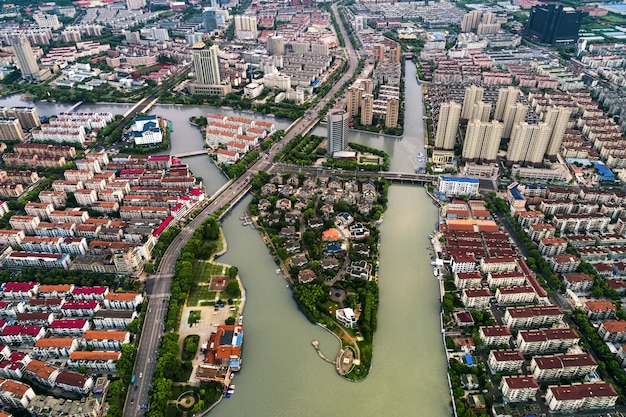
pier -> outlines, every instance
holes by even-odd
[[[336,365],[336,361],[332,360],[328,358],[320,351],[319,346],[319,341],[315,340],[313,340],[312,343],[312,345],[318,354],[320,358],[331,364]]]

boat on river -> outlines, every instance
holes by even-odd
[[[434,268],[433,271],[434,276],[437,277],[439,276],[439,270],[438,268]]]

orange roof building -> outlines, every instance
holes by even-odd
[[[341,239],[341,235],[337,228],[330,228],[322,233],[322,240],[327,241],[332,241]]]

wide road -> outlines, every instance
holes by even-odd
[[[181,253],[182,248],[205,219],[228,205],[243,192],[247,192],[250,176],[260,171],[269,171],[273,164],[273,159],[283,146],[297,135],[318,122],[317,118],[309,119],[302,117],[296,121],[282,139],[273,145],[244,175],[233,181],[198,215],[182,229],[163,255],[157,273],[148,278],[145,289],[149,297],[149,302],[134,369],[136,381],[129,389],[123,413],[124,417],[134,417],[144,414],[143,406],[148,406],[150,388],[156,363],[159,343],[164,331],[164,319],[171,288],[175,264]],[[341,78],[317,104],[310,111],[316,116],[334,95],[353,75],[358,65],[358,56],[351,43],[334,4],[332,9],[346,43],[346,51],[348,58],[348,69]]]

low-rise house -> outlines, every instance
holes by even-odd
[[[500,389],[504,398],[510,403],[515,402],[524,402],[534,400],[539,388],[537,382],[534,377],[530,376],[503,376],[500,386]]]
[[[313,270],[309,269],[302,269],[298,274],[298,279],[299,283],[303,284],[315,281],[317,277],[317,276]]]
[[[96,350],[108,351],[117,350],[121,350],[122,345],[130,342],[130,333],[126,331],[112,331],[90,330],[86,330],[82,337],[82,347],[86,348],[90,346]]]
[[[36,394],[30,386],[21,382],[13,380],[0,380],[0,402],[10,408],[23,409],[27,408],[31,401],[35,398]]]
[[[26,366],[24,370],[24,375],[33,381],[50,388],[54,387],[56,379],[59,373],[58,369],[53,367],[44,362],[36,359],[32,359]]]
[[[3,284],[1,288],[2,292],[2,298],[6,300],[7,299],[20,300],[29,299],[37,296],[40,285],[35,282],[8,282]]]
[[[458,272],[454,274],[454,281],[455,285],[458,289],[481,288],[482,276],[479,271],[473,271],[471,272]]]
[[[504,323],[511,328],[530,328],[549,327],[557,323],[561,322],[564,316],[563,312],[558,306],[550,305],[545,306],[537,306],[521,307],[507,308],[504,317]]]
[[[134,310],[112,310],[102,309],[94,315],[93,319],[92,319],[95,329],[100,330],[112,329],[121,330],[125,329],[139,314]]]
[[[70,337],[68,338],[57,338],[54,337],[50,338],[42,338],[36,341],[34,346],[33,353],[36,356],[44,358],[59,358],[68,357],[73,351],[77,350],[79,346],[78,339]]]
[[[47,312],[60,313],[62,305],[65,303],[65,300],[61,298],[38,298],[36,299],[30,299],[24,303],[24,310],[28,312]]]
[[[38,296],[42,298],[64,298],[68,296],[74,287],[74,284],[61,284],[59,285],[40,285],[38,293]]]
[[[549,263],[552,271],[556,273],[562,273],[562,274],[574,272],[577,270],[580,264],[580,260],[574,255],[569,255],[556,255],[549,259]]]
[[[15,351],[14,351],[4,360],[0,362],[0,376],[5,378],[18,379],[22,379],[25,366],[32,360],[31,355]]]
[[[348,328],[352,329],[356,329],[358,319],[355,315],[354,311],[350,308],[336,309],[336,318],[339,323]]]
[[[104,301],[105,298],[109,291],[109,288],[105,286],[94,286],[92,287],[76,287],[71,291],[71,295],[73,299],[78,300],[96,300],[100,302]]]
[[[91,376],[64,370],[59,372],[56,378],[56,387],[57,387],[65,391],[75,393],[81,395],[87,395],[94,386],[94,382]]]
[[[351,277],[355,279],[360,279],[366,281],[370,279],[370,275],[372,270],[372,265],[365,260],[356,261],[351,263],[346,269],[346,273]]]
[[[26,312],[17,314],[15,319],[15,323],[23,325],[49,326],[55,318],[54,313],[50,312]]]
[[[601,323],[598,329],[598,334],[603,341],[608,342],[622,342],[626,341],[626,321],[622,320],[608,320]]]
[[[524,357],[519,350],[492,350],[489,355],[487,362],[492,372],[496,373],[501,372],[516,372],[522,369],[522,365],[524,361]]]
[[[453,314],[454,319],[457,325],[457,326],[462,327],[474,326],[475,322],[472,315],[469,311],[455,311]]]
[[[143,301],[143,296],[138,293],[126,293],[110,292],[105,295],[104,304],[107,309],[126,309],[133,310],[137,308]]]
[[[486,346],[501,345],[508,345],[512,335],[510,329],[506,326],[479,326],[479,336],[483,342]]]
[[[550,356],[535,356],[531,359],[529,370],[538,381],[576,379],[583,378],[595,372],[598,366],[592,355],[586,353],[581,354],[558,355]]]
[[[511,257],[494,257],[490,258],[482,258],[480,264],[480,271],[486,274],[492,272],[515,272],[518,266],[515,258]]]
[[[511,287],[518,287],[526,285],[526,276],[521,272],[514,271],[512,272],[488,273],[487,276],[487,282],[490,288]]]
[[[77,369],[83,366],[87,368],[89,372],[111,374],[116,372],[116,365],[121,356],[121,352],[117,351],[73,351],[70,355],[67,365],[69,369]]]
[[[52,335],[60,337],[80,337],[86,331],[90,329],[90,322],[85,319],[61,319],[59,320],[55,320],[50,326],[50,330]]]
[[[518,349],[525,355],[550,353],[557,352],[564,352],[573,346],[577,345],[580,340],[580,338],[574,329],[567,327],[563,328],[557,328],[526,330],[519,330],[516,341]]]
[[[61,308],[61,313],[63,317],[90,317],[101,308],[99,304],[96,300],[70,300],[65,302]]]
[[[590,320],[595,320],[602,321],[610,319],[615,317],[616,310],[616,306],[612,302],[605,300],[589,300],[584,303],[583,307],[583,311],[587,316]]]
[[[497,302],[502,305],[513,304],[529,304],[535,302],[536,294],[533,287],[529,286],[522,286],[524,287],[501,288],[497,288],[495,295]]]
[[[592,277],[587,274],[583,273],[568,273],[562,275],[562,279],[564,284],[566,288],[576,293],[585,293],[591,290],[594,281]]]
[[[594,382],[592,383],[576,383],[571,385],[549,386],[546,395],[546,403],[550,411],[559,412],[575,412],[580,410],[601,409],[605,409],[614,407],[618,398],[618,394],[610,383],[602,382]]]
[[[473,272],[476,268],[476,257],[472,254],[467,254],[465,255],[459,255],[451,256],[450,263],[451,270],[453,273],[464,272]]]
[[[462,295],[461,300],[466,308],[484,309],[488,309],[490,306],[490,301],[492,296],[491,292],[487,289],[466,289],[462,291]]]

